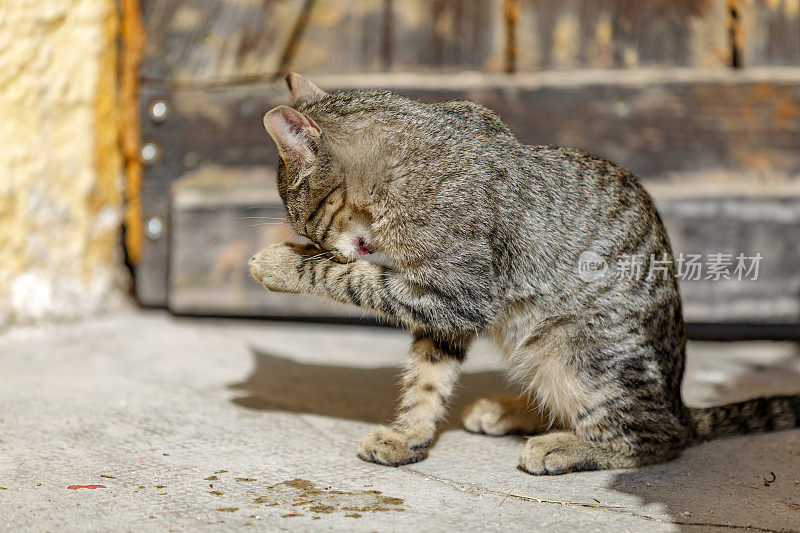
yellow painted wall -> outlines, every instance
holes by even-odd
[[[1,0],[0,5],[0,324],[42,319],[75,317],[93,313],[117,299],[123,278],[119,241],[122,180],[117,125],[116,39],[118,19],[114,0]]]

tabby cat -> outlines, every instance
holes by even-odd
[[[491,335],[503,352],[510,377],[522,387],[522,396],[481,399],[466,411],[463,424],[469,431],[494,435],[522,433],[530,436],[520,456],[520,468],[532,474],[558,474],[579,470],[633,467],[668,460],[689,444],[716,437],[797,427],[800,423],[800,395],[767,398],[707,409],[686,408],[680,396],[686,340],[679,293],[667,234],[650,197],[632,174],[608,161],[570,148],[522,145],[492,111],[467,101],[424,104],[384,91],[325,92],[295,73],[287,77],[293,105],[276,107],[264,116],[265,127],[279,148],[278,188],[293,228],[314,245],[276,244],[258,252],[250,261],[251,274],[269,290],[318,295],[373,311],[407,327],[413,334],[409,360],[402,378],[403,391],[395,421],[373,431],[359,442],[360,458],[393,467],[423,459],[446,409],[469,345],[478,334]],[[611,264],[624,255],[644,257],[641,276],[618,276],[610,269],[588,278],[575,266],[585,251]],[[386,267],[359,259],[380,251],[392,262]],[[653,276],[652,261],[667,258]]]

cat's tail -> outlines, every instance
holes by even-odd
[[[715,438],[742,434],[795,428],[800,426],[800,395],[779,396],[753,399],[747,401],[709,408],[689,408],[689,414],[693,428],[693,441],[700,442]]]

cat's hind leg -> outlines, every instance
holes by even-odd
[[[497,436],[512,434],[523,434],[530,435],[544,432],[552,428],[558,428],[559,426],[552,424],[550,418],[544,415],[539,407],[525,396],[507,395],[498,395],[488,398],[482,398],[473,403],[465,410],[462,421],[466,430],[475,433]]]
[[[423,333],[416,333],[411,349],[410,358],[401,381],[403,392],[397,416],[391,424],[374,430],[359,442],[359,456],[364,460],[388,466],[399,466],[424,459],[429,445],[435,434],[437,422],[445,415],[447,403],[451,396],[458,377],[461,363],[471,339],[465,338],[453,338],[447,339]]]
[[[567,430],[534,436],[529,438],[520,456],[519,466],[523,471],[536,475],[552,475],[578,471],[620,467],[637,466],[637,462],[623,457],[614,458],[598,445],[593,443],[581,440],[577,435]]]
[[[558,431],[529,438],[520,456],[519,468],[526,472],[535,475],[554,475],[589,470],[637,467],[674,458],[680,449],[668,442],[645,451],[622,440],[615,442],[594,442],[583,439],[574,433],[567,431]]]

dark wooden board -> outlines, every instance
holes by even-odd
[[[511,77],[457,75],[429,77],[409,76],[342,77],[314,79],[324,87],[382,86],[396,88],[399,92],[428,102],[463,97],[494,107],[522,141],[531,144],[557,144],[582,148],[615,160],[646,180],[662,182],[686,175],[700,179],[707,174],[724,180],[728,174],[750,174],[755,180],[784,181],[800,173],[800,117],[800,72],[790,71],[754,75],[746,72],[687,73],[680,71],[618,73],[613,83],[603,76],[592,77],[584,74],[522,75]],[[145,167],[142,197],[145,224],[151,215],[169,219],[170,186],[173,181],[205,165],[232,166],[274,166],[277,155],[260,122],[264,111],[289,99],[282,83],[217,89],[146,87],[142,93],[144,142],[153,141],[160,147],[161,159]],[[141,264],[136,273],[138,297],[151,306],[166,303],[166,276],[169,231],[159,239],[145,242]],[[147,118],[147,104],[153,97],[165,98],[171,111],[165,123],[155,123]]]
[[[777,65],[800,65],[800,4],[795,0],[752,0],[738,3],[741,15],[742,33],[742,61],[744,66]]]
[[[517,64],[519,70],[567,69],[572,68],[634,68],[644,66],[671,66],[722,67],[730,64],[729,19],[727,0],[563,0],[556,2],[548,0],[519,0],[519,14],[517,34]]]
[[[778,80],[767,73],[759,79],[720,71],[721,76],[689,74],[687,79],[654,73],[652,79],[633,72],[628,83],[620,74],[610,83],[543,84],[539,87],[519,90],[477,90],[466,95],[496,110],[523,142],[530,144],[554,144],[577,147],[606,157],[624,166],[643,178],[662,179],[673,173],[718,169],[768,173],[770,177],[800,174],[800,86],[796,75],[788,80]]]
[[[606,156],[648,179],[658,179],[674,172],[716,169],[759,171],[779,175],[800,173],[800,115],[800,70],[760,71],[756,76],[745,72],[689,72],[677,70],[618,73],[612,81],[601,74],[571,73],[506,77],[460,75],[426,76],[321,77],[312,79],[327,88],[378,87],[396,89],[399,93],[428,102],[459,98],[473,99],[497,111],[523,143],[534,144],[559,144],[583,148]],[[270,85],[257,84],[215,89],[146,86],[142,91],[142,141],[155,141],[161,148],[161,159],[146,168],[146,183],[161,191],[188,170],[210,163],[221,165],[274,165],[277,152],[262,127],[262,115],[272,107],[289,102],[288,93],[282,81]],[[162,124],[147,119],[148,103],[162,97],[170,108],[169,118]]]

